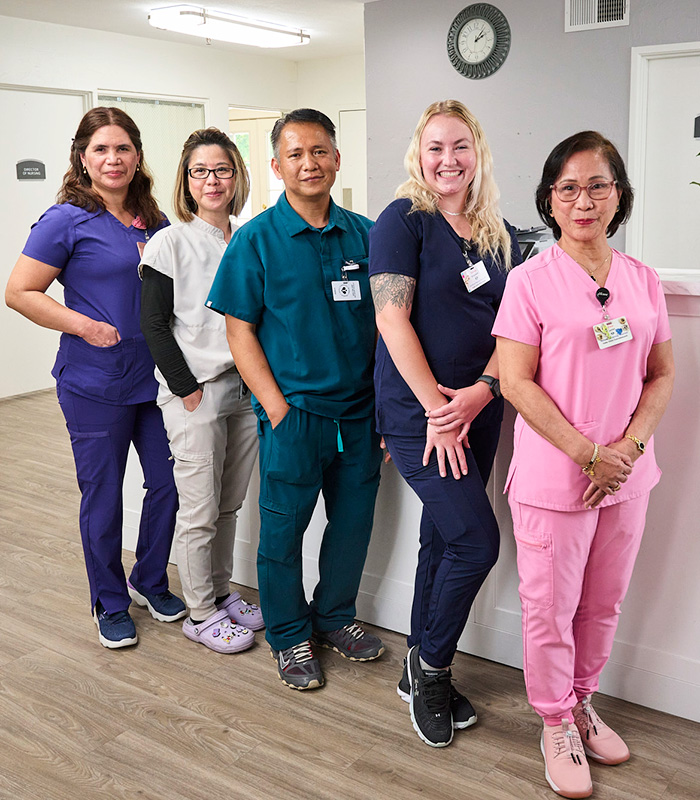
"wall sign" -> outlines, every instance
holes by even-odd
[[[17,163],[16,168],[17,180],[46,180],[46,172],[45,165],[43,162],[35,160],[24,160]]]

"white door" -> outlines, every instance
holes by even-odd
[[[0,284],[4,287],[11,271],[26,241],[31,226],[47,208],[53,204],[68,164],[72,138],[81,118],[89,106],[89,96],[82,93],[73,94],[47,91],[32,91],[2,87],[0,91],[0,116],[6,121],[0,128],[0,151],[5,155],[0,170],[0,217],[3,221],[3,235],[0,241]],[[0,315],[0,339],[3,343],[0,353],[0,398],[50,387],[53,383],[50,372],[57,351],[59,334],[39,327],[3,305]],[[46,173],[46,180],[17,180],[16,163],[28,159],[44,162]],[[55,285],[49,292],[58,298],[63,297],[60,287]]]
[[[282,181],[275,176],[271,168],[272,150],[270,142],[270,135],[276,119],[268,117],[264,118],[229,120],[229,132],[233,141],[239,149],[249,171],[251,186],[250,197],[239,218],[240,225],[251,219],[265,209],[275,204],[284,189]]]
[[[695,119],[700,116],[700,42],[633,48],[630,127],[630,146],[629,169],[635,192],[635,207],[627,231],[627,252],[655,268],[666,279],[700,280],[700,187],[691,182],[700,182],[700,138],[694,138]]]

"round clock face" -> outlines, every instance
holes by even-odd
[[[447,49],[449,57],[455,69],[467,78],[476,79],[487,77],[497,71],[505,61],[510,48],[510,28],[504,15],[498,8],[486,3],[477,3],[463,9],[452,22],[447,39]]]
[[[494,30],[490,23],[482,18],[475,17],[463,26],[459,33],[457,40],[457,48],[464,61],[471,64],[481,63],[492,53],[495,45],[496,37]]]

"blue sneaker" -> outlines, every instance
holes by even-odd
[[[99,641],[106,648],[114,649],[136,644],[138,640],[134,623],[127,611],[122,611],[111,613],[106,612],[99,599],[93,611],[93,618],[98,629]]]
[[[178,597],[167,590],[156,594],[150,594],[140,589],[129,580],[127,584],[128,591],[130,596],[135,603],[140,606],[146,606],[152,617],[161,622],[173,622],[187,615],[187,610],[183,601]]]

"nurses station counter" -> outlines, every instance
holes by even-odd
[[[669,279],[664,284],[673,335],[677,371],[673,399],[656,433],[656,455],[664,474],[659,485],[652,491],[645,533],[629,592],[625,601],[612,656],[602,675],[601,692],[700,722],[700,581],[696,580],[700,559],[700,493],[697,488],[700,471],[700,415],[697,402],[700,373],[700,283]],[[421,504],[391,463],[383,465],[372,539],[357,602],[358,619],[401,633],[408,633],[417,553]],[[459,645],[460,651],[521,668],[520,610],[515,549],[507,498],[502,494],[512,451],[514,410],[506,403],[500,442],[488,491],[500,526],[501,547],[499,560],[478,596]],[[259,522],[257,506],[258,480],[255,469],[246,501],[240,513],[235,549],[234,581],[256,588],[256,553]],[[126,472],[124,546],[134,550],[142,492],[140,472],[135,459]],[[321,499],[304,541],[305,583],[309,591],[318,578],[317,558],[325,521]],[[522,248],[529,257],[554,243],[548,229],[528,229],[517,232]]]

